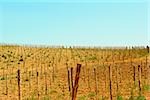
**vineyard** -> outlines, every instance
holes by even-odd
[[[0,100],[150,100],[150,58],[149,47],[113,47],[115,48],[103,47],[75,47],[53,46],[49,47],[39,46],[29,46],[7,45],[0,45]]]

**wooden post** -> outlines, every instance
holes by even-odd
[[[145,67],[146,68],[145,71],[145,76],[146,86],[148,84],[148,80],[147,82],[149,76],[147,75],[149,75],[148,70],[148,63],[147,65],[148,61],[147,62],[148,59],[146,55]]]
[[[95,83],[95,87],[96,97],[98,93],[97,84],[97,75],[95,67],[94,69],[94,77]]]
[[[109,83],[110,87],[110,100],[112,100],[112,75],[111,64],[109,67],[109,81],[110,85]]]
[[[133,75],[134,85],[135,87],[135,82],[136,78],[135,71],[135,69],[136,71],[135,66],[133,66]]]
[[[117,83],[116,81],[117,91],[117,95],[119,93],[119,89],[118,76],[118,66],[116,66],[116,79]]]
[[[105,81],[105,91],[107,91],[107,73],[108,75],[106,67],[103,62],[104,69],[104,73]]]
[[[69,93],[71,91],[70,84],[70,72],[68,67],[67,67],[68,79],[68,83]]]
[[[6,82],[6,95],[8,95],[8,87],[7,76],[8,67],[7,65],[6,76],[6,80],[5,78]]]
[[[17,72],[19,74],[17,75],[18,81],[18,99],[21,100],[21,96],[20,89],[20,72],[19,68]]]
[[[31,71],[29,71],[29,92],[31,89]]]
[[[47,95],[47,77],[46,66],[44,66],[44,72],[45,76],[44,74],[45,78],[45,95]]]
[[[76,100],[77,92],[78,87],[79,77],[81,66],[81,64],[77,64],[76,73],[74,84],[72,92],[72,100]]]
[[[73,67],[71,67],[71,89],[73,89]]]
[[[55,73],[54,62],[54,58],[53,56],[52,69],[53,67],[52,72],[52,78],[54,84],[55,78]]]
[[[3,68],[3,77],[1,78],[5,79],[5,70],[3,66],[2,70]],[[5,87],[2,88],[3,92],[4,94],[5,92]]]
[[[138,65],[138,79],[139,77],[138,82],[139,80],[138,84],[139,82],[139,95],[141,95],[141,67],[142,66]]]
[[[85,66],[82,67],[83,71],[83,79],[84,83],[86,83],[85,78]]]
[[[38,100],[39,100],[39,91],[38,87],[39,83],[38,82],[38,78],[39,74],[37,70],[37,90],[38,94],[37,92],[38,96]]]
[[[89,67],[87,70],[88,78],[88,87],[91,92],[90,84],[90,80],[89,73],[90,75],[89,71]]]

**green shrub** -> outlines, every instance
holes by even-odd
[[[136,100],[146,100],[145,96],[138,96]]]
[[[87,100],[86,96],[81,96],[77,98],[79,99],[77,100]]]
[[[93,92],[92,92],[88,94],[88,97],[93,97],[97,95]]]
[[[123,97],[121,96],[117,96],[117,100],[123,100]]]
[[[147,85],[143,86],[143,89],[146,91],[150,91],[150,85]]]

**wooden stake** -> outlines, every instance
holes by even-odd
[[[90,80],[89,73],[90,75],[89,71],[89,67],[87,70],[88,78],[88,87],[91,92],[90,84]]]
[[[40,100],[39,97],[39,93],[38,84],[39,86],[38,79],[39,73],[37,71],[37,90],[38,94],[37,92],[38,96],[38,100]]]
[[[71,89],[73,89],[73,67],[71,67]]]
[[[72,92],[72,100],[76,100],[77,93],[78,85],[79,87],[78,83],[79,81],[79,77],[81,66],[81,64],[77,64],[76,73],[74,84]]]
[[[112,73],[111,66],[109,66],[109,76],[110,88],[110,100],[112,100]]]
[[[136,68],[135,70],[135,66],[133,66],[133,74],[134,86],[135,86],[136,75],[135,72]]]
[[[142,66],[138,65],[138,75],[139,81],[138,79],[139,83],[138,81],[139,85],[139,95],[141,95],[141,67]]]
[[[17,74],[18,78],[17,76],[18,79],[18,99],[21,100],[21,96],[20,89],[20,70],[17,71],[18,75]]]
[[[95,67],[94,69],[94,75],[95,85],[95,89],[96,97],[98,93],[97,84],[97,75]]]
[[[69,93],[71,91],[70,84],[70,72],[68,67],[67,67],[68,79],[68,85]]]

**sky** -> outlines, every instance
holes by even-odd
[[[150,45],[150,4],[148,0],[104,0],[72,0],[28,0],[24,1],[18,0],[0,0],[0,43],[17,44],[53,45],[82,46],[132,46],[130,45],[137,46],[141,46]]]

